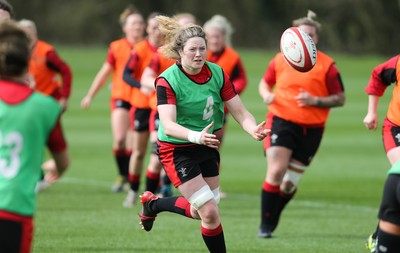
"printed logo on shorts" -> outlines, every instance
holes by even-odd
[[[278,140],[278,135],[276,134],[272,134],[271,137],[271,143],[276,143],[277,138]]]
[[[188,175],[187,170],[188,169],[184,167],[179,169],[178,168],[178,172],[182,175],[180,176],[185,177]]]

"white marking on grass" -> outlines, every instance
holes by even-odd
[[[370,212],[377,212],[378,208],[366,206],[357,205],[339,204],[334,204],[322,202],[312,201],[298,200],[294,199],[291,203],[291,205],[321,209],[335,209],[355,211]],[[98,180],[94,179],[87,179],[68,177],[64,177],[60,179],[59,183],[71,184],[80,185],[86,185],[98,187],[105,187],[110,188],[111,183],[107,181]],[[244,194],[239,194],[229,193],[228,199],[229,198],[243,199],[248,200],[255,201],[260,199],[260,197],[256,195]]]

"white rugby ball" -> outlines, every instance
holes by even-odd
[[[283,55],[287,63],[292,67],[298,71],[302,72],[306,72],[311,70],[314,66],[317,60],[317,51],[316,46],[312,38],[305,32],[299,28],[295,27],[290,27],[284,31],[281,37],[280,44],[280,48]]]

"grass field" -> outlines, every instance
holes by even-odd
[[[359,57],[344,55],[333,55],[341,72],[347,95],[345,107],[332,110],[323,141],[316,157],[303,178],[297,195],[284,211],[281,222],[272,239],[260,239],[256,237],[260,214],[260,192],[266,169],[261,143],[253,141],[231,118],[222,152],[222,189],[228,193],[228,197],[222,200],[220,206],[228,252],[307,253],[313,252],[330,253],[348,253],[365,252],[363,242],[376,225],[376,216],[386,172],[389,167],[382,145],[380,131],[368,132],[362,123],[367,107],[367,97],[364,91],[372,68],[386,58],[370,56]],[[126,252],[207,252],[200,234],[200,222],[186,219],[181,216],[165,213],[159,215],[151,232],[147,233],[140,229],[138,215],[140,206],[125,210],[121,205],[125,195],[112,193],[110,187],[117,173],[111,151],[111,133],[109,119],[109,91],[106,87],[97,95],[89,111],[80,110],[79,104],[105,57],[107,48],[80,48],[60,47],[59,52],[71,65],[74,73],[73,90],[69,108],[63,119],[72,158],[72,165],[62,180],[38,195],[38,205],[35,221],[36,227],[33,253]],[[258,83],[273,53],[255,50],[241,50],[243,60],[248,73],[249,85],[242,97],[245,104],[259,121],[263,120],[266,109],[257,93]],[[379,106],[381,120],[385,113],[390,90]]]

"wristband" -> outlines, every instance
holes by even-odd
[[[192,142],[190,143],[201,144],[201,142],[202,132],[195,131],[189,130],[188,137],[188,141]]]

